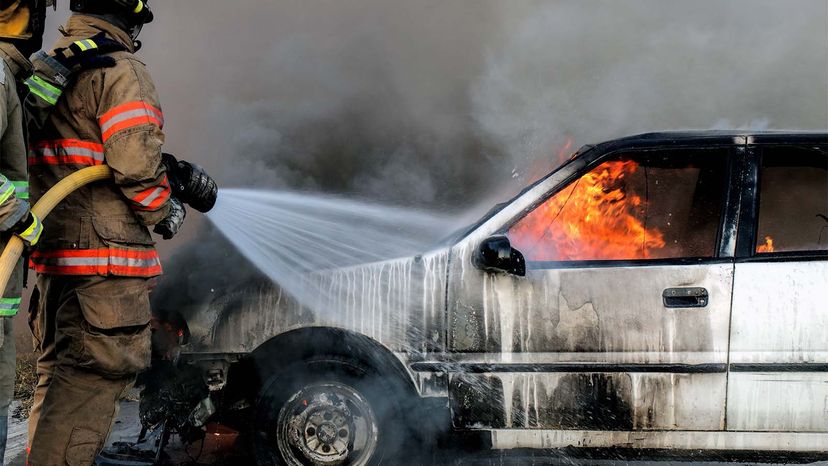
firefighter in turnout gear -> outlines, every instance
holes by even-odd
[[[88,166],[107,164],[115,173],[110,181],[91,184],[73,193],[51,213],[44,226],[51,230],[42,237],[41,246],[31,254],[31,263],[37,274],[38,304],[31,317],[35,342],[41,352],[37,365],[38,380],[29,425],[29,462],[33,465],[90,465],[104,444],[116,414],[118,401],[131,386],[137,373],[149,365],[150,335],[149,279],[161,274],[161,264],[147,226],[166,223],[172,210],[171,190],[161,159],[163,117],[155,88],[146,68],[132,53],[136,47],[124,24],[102,15],[72,14],[56,47],[61,48],[101,32],[127,49],[109,54],[116,62],[114,67],[83,71],[64,92],[42,130],[33,135],[29,162],[32,175],[32,193],[35,200],[66,175]],[[175,219],[168,229],[174,234],[181,222]]]
[[[21,83],[31,73],[31,65],[23,54],[33,37],[37,40],[42,32],[32,30],[31,18],[36,14],[27,3],[16,1],[12,2],[0,2],[0,70],[0,247],[4,247],[12,234],[18,234],[29,246],[36,243],[42,230],[39,220],[29,211],[28,194],[29,195],[23,110],[18,92],[25,95],[26,86]],[[12,319],[20,307],[23,282],[23,260],[21,259],[15,268],[11,278],[0,298],[0,466],[5,453],[9,408],[13,395],[16,361],[14,334],[12,330]],[[39,47],[38,43],[31,47]]]
[[[131,387],[137,374],[150,363],[150,281],[163,271],[148,227],[168,239],[177,233],[186,213],[179,198],[195,206],[213,206],[217,192],[214,181],[196,166],[162,156],[164,118],[153,82],[144,64],[134,54],[140,45],[136,35],[153,14],[141,0],[73,0],[70,6],[73,12],[55,49],[64,50],[74,43],[100,34],[121,44],[125,50],[109,53],[115,66],[81,71],[60,96],[53,111],[41,129],[33,135],[29,159],[34,201],[67,175],[85,167],[106,164],[113,171],[112,179],[84,186],[67,197],[44,221],[44,234],[38,247],[31,255],[31,265],[37,273],[38,304],[30,313],[34,341],[41,353],[37,363],[38,380],[29,423],[29,462],[33,465],[91,465],[104,444],[116,415],[118,401]],[[47,85],[60,85],[60,77],[42,54],[35,64],[36,75]],[[49,57],[61,57],[55,51]]]
[[[43,55],[40,74],[52,84],[32,74],[32,66],[25,57],[40,49],[44,30],[47,0],[0,0],[0,70],[0,247],[4,247],[10,236],[16,233],[30,248],[37,243],[42,231],[41,221],[29,210],[29,188],[27,162],[26,124],[36,128],[41,127],[64,87],[81,68],[97,68],[114,66],[114,61],[102,54],[123,46],[113,41],[103,40],[96,43],[90,39],[84,39],[85,46],[82,51],[76,46],[66,49],[64,54]],[[12,318],[19,310],[24,279],[24,262],[19,261],[0,299],[0,466],[5,453],[9,406],[12,398],[15,375],[15,343],[12,330]]]

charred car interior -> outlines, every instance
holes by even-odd
[[[269,283],[248,284],[242,299],[222,299],[190,323],[171,311],[156,315],[153,368],[142,377],[141,421],[145,429],[179,433],[185,441],[199,441],[209,425],[222,424],[246,445],[258,464],[370,464],[400,451],[403,443],[434,438],[428,431],[449,435],[472,434],[491,449],[540,448],[624,448],[828,454],[828,312],[828,134],[708,132],[642,134],[584,147],[565,164],[493,211],[447,246],[412,257],[314,274],[306,280],[326,291],[313,306],[297,302]]]

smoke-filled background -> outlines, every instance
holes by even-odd
[[[243,0],[206,2],[202,0],[151,0],[157,21],[145,27],[141,55],[155,78],[166,117],[167,151],[203,165],[224,187],[253,187],[335,193],[368,200],[456,212],[488,206],[561,162],[559,152],[570,140],[574,147],[636,132],[691,128],[816,129],[828,128],[828,0],[717,1],[613,0],[598,1],[448,0]],[[171,306],[210,299],[255,274],[224,240],[193,212],[183,234],[163,247],[166,273],[155,295],[156,305]]]
[[[383,201],[458,209],[492,192],[516,171],[521,175],[535,160],[552,158],[569,136],[578,145],[638,132],[685,128],[738,127],[824,129],[828,124],[828,7],[827,1],[524,1],[348,0],[203,2],[198,0],[152,1],[158,20],[146,28],[144,56],[157,81],[168,122],[169,150],[202,163],[226,185],[337,192]]]

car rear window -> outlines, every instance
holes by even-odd
[[[828,251],[828,155],[824,149],[792,147],[767,148],[763,151],[760,175],[759,210],[755,250],[758,255],[778,252],[809,251]]]
[[[710,257],[715,256],[725,185],[727,152],[721,150],[677,150],[626,154],[604,161],[581,177],[557,192],[513,225],[507,232],[513,246],[524,254],[527,261],[580,261],[625,260]]]

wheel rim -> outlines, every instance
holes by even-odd
[[[373,455],[377,445],[378,428],[373,410],[367,400],[358,392],[350,386],[336,382],[307,385],[292,396],[281,409],[278,417],[276,435],[279,450],[284,460],[290,465],[321,465],[328,466],[349,464],[356,466],[366,464]]]

